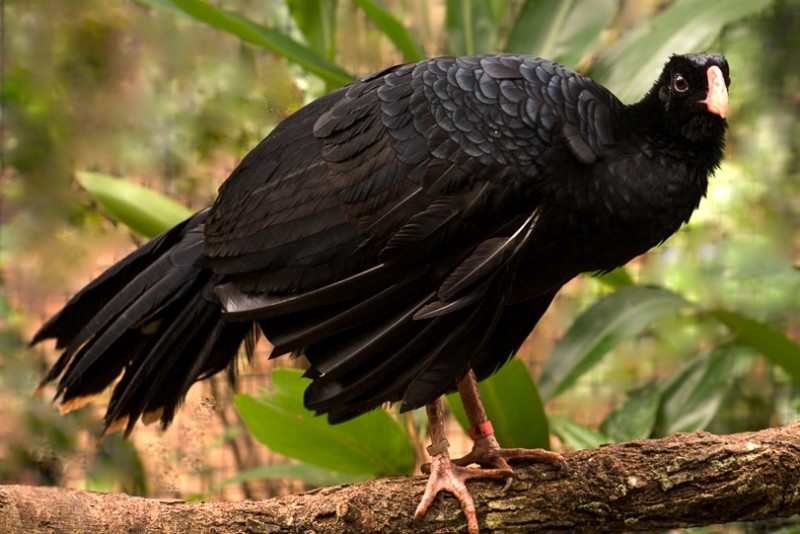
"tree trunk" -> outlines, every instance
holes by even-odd
[[[505,494],[501,483],[480,481],[469,484],[476,502],[482,532],[605,532],[638,531],[783,517],[800,513],[800,422],[787,427],[725,436],[704,433],[680,434],[664,439],[629,442],[564,454],[571,472],[564,476],[548,465],[518,466],[518,479]],[[42,487],[0,486],[0,532],[14,534],[37,532],[221,532],[232,533],[445,532],[466,531],[466,523],[456,500],[450,496],[438,497],[423,521],[413,524],[413,512],[425,486],[425,477],[381,478],[357,484],[324,488],[297,495],[261,501],[190,503]]]

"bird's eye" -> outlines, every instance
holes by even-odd
[[[689,89],[689,85],[685,78],[680,74],[675,74],[673,77],[672,84],[675,91],[682,93]]]

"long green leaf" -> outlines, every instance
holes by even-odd
[[[495,435],[501,445],[505,447],[540,448],[550,449],[548,421],[545,414],[543,405],[529,371],[522,361],[515,359],[509,362],[490,378],[481,382],[479,388],[484,407],[495,431]],[[470,428],[459,394],[455,393],[447,396],[448,404],[465,432]]]
[[[309,383],[298,370],[278,369],[272,373],[274,391],[264,393],[260,399],[247,395],[236,395],[235,402],[237,409],[248,427],[257,439],[276,452],[328,470],[344,473],[372,476],[410,474],[414,466],[414,452],[406,433],[390,415],[382,410],[376,410],[344,423],[331,426],[324,417],[318,416],[302,406],[303,392]]]
[[[727,326],[736,337],[736,341],[752,348],[759,352],[774,364],[780,367],[796,381],[800,384],[800,345],[792,341],[783,333],[763,323],[738,313],[720,309],[715,309],[708,313]]]
[[[598,447],[603,444],[613,442],[612,439],[598,432],[565,417],[551,416],[550,421],[553,431],[559,438],[564,445],[573,450],[579,450]]]
[[[658,415],[656,426],[658,436],[664,436],[679,432],[690,432],[704,429],[713,418],[726,395],[733,368],[732,360],[733,354],[729,345],[722,345],[715,348],[709,353],[693,359],[676,372],[663,387],[661,395],[662,400]]]
[[[527,0],[518,15],[505,47],[506,51],[535,55],[547,58],[575,68],[579,63],[600,41],[603,31],[610,23],[617,9],[617,2],[613,0]]]
[[[509,7],[510,0],[483,0],[487,10],[491,16],[494,27],[497,28],[503,23],[509,11],[508,7]]]
[[[628,441],[650,437],[658,415],[661,397],[660,387],[656,382],[630,392],[627,401],[617,408],[605,419],[600,428],[601,432],[615,441]]]
[[[184,11],[177,7],[172,0],[133,0],[136,2],[147,6],[152,7],[176,14],[185,15]]]
[[[725,26],[740,19],[759,13],[773,3],[772,0],[728,0],[723,4],[706,0],[680,0],[673,3],[656,16],[640,23],[625,35],[612,47],[600,55],[597,62],[591,70],[592,77],[610,89],[624,102],[640,98],[650,87],[663,65],[672,54],[705,51],[711,46]]]
[[[335,52],[336,9],[338,2],[334,0],[286,0],[286,3],[295,22],[302,33],[308,46],[318,54],[328,59],[333,59]]]
[[[495,24],[494,10],[491,8],[488,0],[447,0],[445,20],[450,51],[453,55],[470,55],[480,53],[489,53],[494,51],[497,32],[497,28]]]
[[[576,320],[568,331],[559,341],[554,348],[544,367],[539,383],[539,391],[544,399],[551,399],[565,390],[583,374],[600,361],[604,355],[620,342],[637,334],[658,318],[676,314],[679,310],[693,305],[680,296],[664,289],[640,286],[624,287],[594,304]]]
[[[266,27],[235,13],[227,12],[201,0],[170,0],[171,4],[193,18],[208,25],[231,34],[246,42],[262,47],[285,57],[317,75],[333,87],[348,84],[354,78],[337,65],[283,33]],[[143,4],[163,9],[168,3],[164,0],[136,0]]]
[[[192,213],[189,209],[162,195],[121,179],[102,174],[90,172],[76,172],[76,179],[100,206],[110,215],[124,224],[133,231],[145,237],[152,238],[189,217]]]
[[[377,2],[373,0],[354,0],[354,3],[363,10],[366,15],[403,54],[406,60],[413,62],[422,60],[425,56],[421,48],[411,35],[397,19]]]

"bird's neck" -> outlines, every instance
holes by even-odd
[[[723,159],[725,143],[726,121],[710,114],[699,115],[686,124],[676,125],[669,124],[665,118],[661,106],[650,98],[646,98],[641,101],[628,107],[629,128],[652,150],[671,158],[678,159],[707,176],[711,175]]]

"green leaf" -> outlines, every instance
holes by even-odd
[[[735,336],[737,342],[750,347],[759,352],[774,364],[780,367],[796,381],[800,383],[800,346],[791,340],[783,333],[763,323],[738,313],[720,309],[714,309],[708,313],[727,326]]]
[[[201,0],[171,0],[171,4],[193,18],[208,25],[231,34],[244,41],[272,51],[300,65],[308,71],[317,75],[333,87],[348,84],[354,78],[339,66],[318,54],[311,49],[297,42],[284,33],[266,27],[235,13],[227,12]],[[160,8],[165,6],[164,0],[137,0],[141,3]]]
[[[121,179],[102,174],[90,172],[76,172],[76,178],[79,183],[107,213],[124,224],[133,231],[145,237],[152,238],[182,221],[192,215],[191,210],[162,195]]]
[[[279,464],[265,465],[241,471],[217,484],[212,487],[211,491],[215,491],[230,485],[257,480],[271,479],[298,480],[315,487],[326,487],[341,484],[358,482],[370,478],[369,475],[348,475],[331,471],[303,463],[297,464]]]
[[[539,448],[550,449],[548,423],[539,394],[527,368],[521,360],[513,359],[491,377],[478,384],[484,407],[495,431],[496,438],[503,447]],[[469,423],[458,393],[447,395],[448,405],[466,433],[469,429]]]
[[[333,59],[335,52],[336,9],[338,2],[334,0],[285,0],[291,15],[303,35],[308,46],[318,54],[329,59]]]
[[[534,55],[547,58],[575,68],[580,62],[599,42],[603,31],[610,23],[617,9],[617,1],[611,0],[527,0],[518,15],[505,47],[506,51]]]
[[[568,388],[583,374],[600,361],[612,348],[625,339],[633,337],[657,319],[676,314],[679,310],[693,305],[680,296],[665,289],[641,286],[624,287],[597,302],[577,318],[569,330],[556,344],[545,365],[539,383],[539,391],[544,399],[551,399]]]
[[[412,474],[415,460],[414,452],[407,435],[395,419],[383,410],[375,410],[357,418],[337,425],[330,425],[325,418],[305,409],[302,403],[303,393],[309,382],[299,370],[279,369],[272,373],[274,392],[264,392],[260,400],[248,395],[236,395],[235,404],[246,425],[257,439],[273,451],[328,470],[350,474],[374,476]]]
[[[772,4],[772,0],[727,0],[722,8],[721,4],[704,0],[683,0],[674,2],[653,18],[643,21],[626,34],[612,47],[600,55],[597,62],[591,70],[591,76],[614,92],[620,99],[627,102],[640,98],[651,86],[664,64],[672,54],[704,51],[709,49],[726,25],[741,19],[758,13]]]
[[[704,429],[716,414],[727,392],[733,367],[732,359],[733,354],[729,345],[716,346],[712,351],[691,360],[675,373],[663,387],[661,395],[662,400],[656,425],[658,436],[665,436],[680,432],[690,432]]]
[[[615,441],[628,441],[650,437],[657,418],[661,398],[660,389],[657,382],[629,392],[627,400],[610,414],[600,426],[601,432]]]
[[[363,10],[366,15],[403,54],[407,61],[413,62],[422,60],[425,56],[421,48],[411,35],[397,19],[377,2],[373,0],[354,0],[354,3]]]
[[[507,14],[508,14],[509,0],[483,0],[487,10],[491,17],[494,26],[497,28],[502,24]]]
[[[182,9],[181,9],[171,0],[134,0],[138,3],[151,7],[159,9],[176,14],[185,15]]]
[[[568,418],[557,416],[551,416],[550,421],[553,431],[559,438],[563,444],[572,450],[579,450],[598,447],[603,444],[612,442],[613,440],[599,432],[595,431]]]
[[[489,53],[494,51],[497,32],[497,28],[494,22],[494,11],[490,6],[490,0],[447,0],[445,18],[449,47],[452,54],[457,55],[471,55],[479,53]]]
[[[147,475],[140,454],[130,441],[126,440],[119,434],[107,436],[98,446],[92,462],[85,466],[86,486],[90,491],[107,492],[120,491],[130,495],[144,496],[148,494],[147,481]]]
[[[591,274],[592,277],[606,285],[613,288],[621,288],[621,287],[633,285],[634,281],[628,270],[623,266],[615,269],[609,272],[601,274]]]

